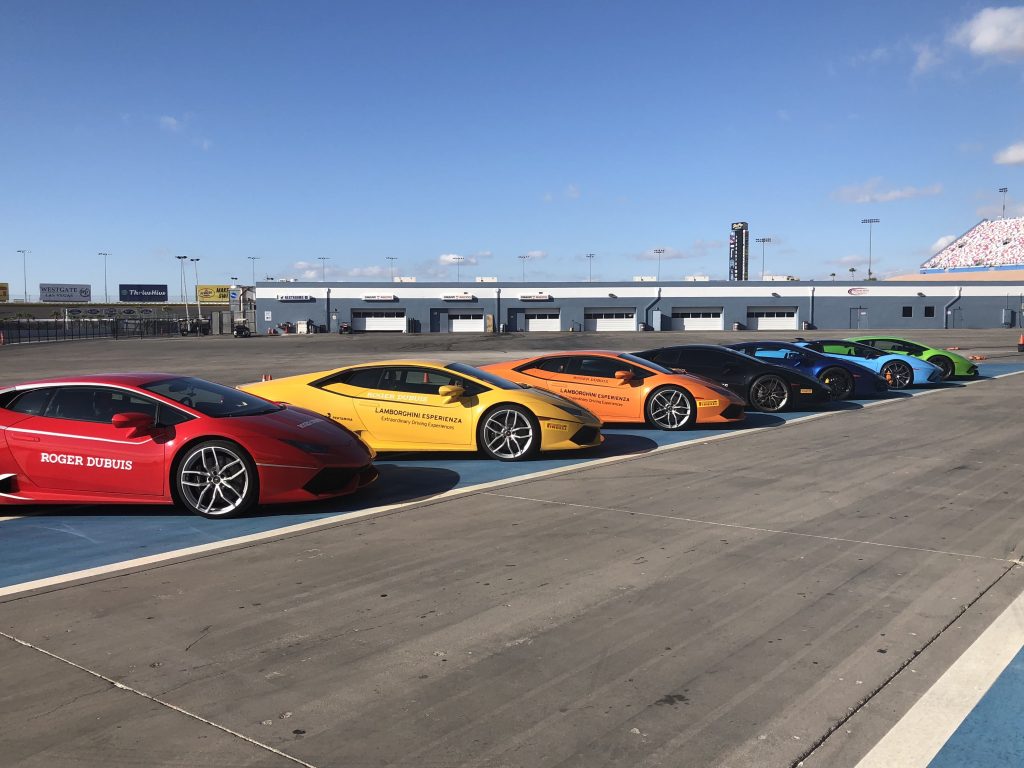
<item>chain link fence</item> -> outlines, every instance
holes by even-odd
[[[151,318],[90,318],[86,319],[0,319],[0,344],[36,343],[101,338],[142,338],[175,336],[195,333],[198,324],[195,318],[188,324],[185,319]],[[202,333],[209,333],[210,318],[202,318]]]

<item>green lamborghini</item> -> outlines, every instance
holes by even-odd
[[[848,341],[860,342],[886,352],[903,354],[927,361],[941,368],[943,381],[953,378],[974,378],[978,376],[978,367],[972,362],[960,355],[945,349],[930,347],[910,340],[894,337],[863,336],[849,338]]]

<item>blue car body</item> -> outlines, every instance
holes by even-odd
[[[889,388],[884,378],[858,362],[843,358],[826,355],[793,343],[778,341],[747,341],[728,345],[729,347],[774,364],[783,365],[799,370],[821,381],[827,371],[839,368],[848,373],[852,380],[852,386],[846,397],[856,399],[870,398],[887,392]]]
[[[887,363],[896,362],[909,365],[913,372],[913,380],[909,383],[916,386],[941,383],[943,377],[942,371],[938,366],[920,359],[903,354],[887,353],[865,344],[839,339],[815,339],[817,340],[796,342],[798,345],[832,357],[850,360],[870,369],[886,378],[884,369]]]

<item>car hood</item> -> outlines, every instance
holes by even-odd
[[[550,405],[560,408],[569,407],[582,411],[585,415],[580,419],[582,422],[600,424],[602,421],[585,407],[577,402],[551,391],[531,386],[522,390],[524,394],[538,399]],[[565,413],[566,417],[572,417],[572,413]]]
[[[357,436],[348,429],[324,416],[302,408],[287,405],[279,410],[258,415],[233,417],[217,420],[259,437],[282,440],[289,440],[313,444],[348,446],[350,444],[363,445]]]

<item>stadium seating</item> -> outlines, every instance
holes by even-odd
[[[1024,266],[1024,218],[1008,218],[1010,219],[984,220],[921,265],[921,270],[935,270],[981,268],[991,267]]]

